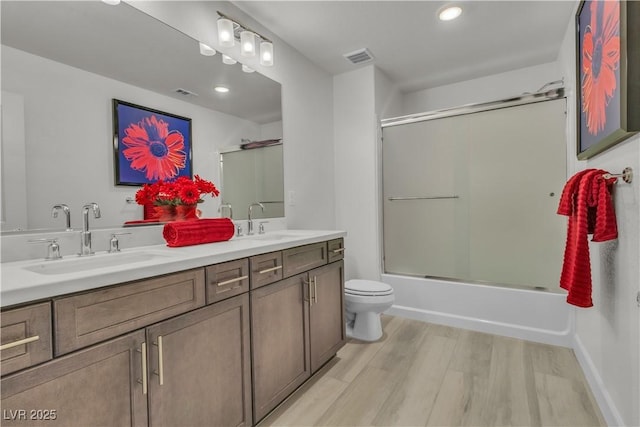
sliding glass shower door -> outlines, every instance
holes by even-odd
[[[566,232],[566,218],[556,214],[557,206],[566,178],[565,100],[560,99],[512,107],[384,127],[383,132],[383,215],[385,272],[543,288],[557,290]]]

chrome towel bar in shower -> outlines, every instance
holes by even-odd
[[[430,196],[432,197],[424,196],[418,196],[396,197],[389,197],[388,200],[391,201],[412,200],[424,200],[445,199],[457,199],[460,197],[456,195],[452,195],[454,196]]]

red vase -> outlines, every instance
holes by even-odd
[[[168,205],[160,205],[154,206],[155,212],[155,218],[160,222],[167,222],[176,220],[177,213],[176,212],[176,206]]]
[[[176,214],[175,221],[183,221],[198,220],[198,215],[197,204],[192,205],[178,205],[174,208],[176,208]]]

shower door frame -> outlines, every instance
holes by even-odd
[[[380,120],[378,128],[378,168],[379,172],[378,183],[379,190],[378,199],[380,248],[380,274],[388,274],[441,280],[453,282],[486,285],[511,288],[532,289],[532,286],[511,284],[504,284],[481,280],[415,274],[387,272],[385,264],[384,207],[384,187],[383,150],[384,128],[426,121],[471,114],[519,106],[555,100],[563,99],[567,102],[564,87],[559,87],[550,90],[528,94],[524,94],[519,96],[481,103],[475,103],[449,108],[401,116]]]

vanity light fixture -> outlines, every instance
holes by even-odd
[[[462,8],[458,6],[447,6],[439,11],[439,19],[443,21],[449,21],[455,19],[460,16],[462,12]]]
[[[256,55],[259,46],[260,52],[260,64],[264,66],[273,66],[274,62],[274,49],[273,42],[267,38],[237,21],[218,11],[219,18],[217,22],[218,34],[218,39],[221,47],[230,47],[234,46],[237,40],[240,45],[240,52],[242,56],[252,57]],[[230,61],[228,56],[223,55],[223,62],[227,64],[236,63]]]
[[[260,44],[260,61],[261,65],[266,66],[273,66],[273,43],[266,41],[262,41]]]
[[[253,73],[255,70],[251,68],[246,65],[243,64],[242,67],[242,71],[246,73]]]
[[[240,33],[241,49],[241,54],[244,56],[254,56],[256,52],[256,48],[255,35],[253,32],[245,30]]]
[[[214,90],[219,93],[227,93],[229,92],[229,88],[222,86],[218,86],[214,87]]]
[[[237,61],[229,56],[225,54],[223,54],[222,57],[222,62],[225,64],[229,65],[233,65],[237,63]]]
[[[199,44],[200,54],[204,55],[205,56],[212,56],[216,54],[216,50],[205,44],[201,42]]]

